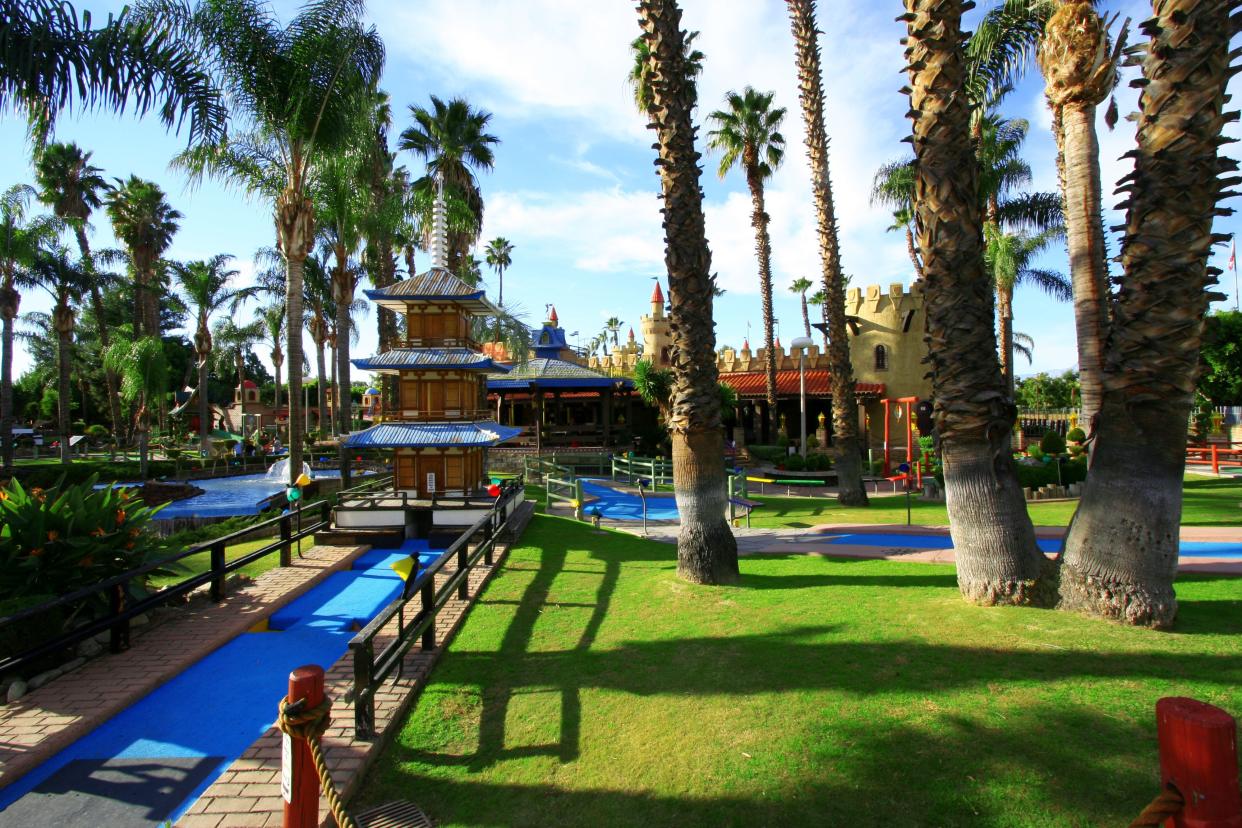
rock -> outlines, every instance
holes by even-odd
[[[28,685],[31,690],[37,689],[43,686],[53,680],[60,675],[60,669],[53,669],[39,674],[30,679]]]
[[[151,618],[145,613],[141,613],[131,618],[130,623],[131,627],[140,627],[149,623]]]
[[[6,702],[11,703],[16,701],[25,695],[28,689],[27,683],[20,679],[16,679],[8,688],[6,694]]]
[[[78,657],[58,668],[58,674],[63,675],[79,668],[86,663],[86,657]]]
[[[138,491],[139,496],[147,506],[153,506],[197,496],[205,493],[205,490],[187,483],[177,482],[147,481]]]
[[[96,637],[85,640],[78,645],[76,649],[77,655],[83,658],[92,658],[103,652],[104,648],[104,644],[98,641]]]

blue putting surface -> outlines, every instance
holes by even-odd
[[[327,669],[347,650],[353,627],[363,625],[401,592],[403,580],[391,565],[416,554],[421,569],[444,552],[421,541],[407,541],[400,549],[370,550],[355,561],[353,569],[333,574],[269,618],[270,632],[248,633],[235,638],[115,716],[77,742],[0,791],[0,828],[33,824],[30,819],[59,824],[116,824],[122,813],[124,824],[154,824],[179,819],[208,786],[274,723],[278,701],[286,691],[289,672],[302,665],[317,664]]]
[[[615,520],[642,520],[643,514],[642,500],[639,495],[622,491],[606,486],[583,480],[583,494],[598,499],[588,503],[584,508],[588,511],[597,507],[601,510],[602,517]],[[650,494],[646,496],[647,516],[649,520],[679,520],[679,515],[675,498],[671,495],[654,495]]]
[[[954,545],[948,535],[892,533],[847,533],[828,537],[827,542],[834,544],[885,547],[911,549],[951,549]],[[1231,558],[1242,558],[1242,543],[1182,541],[1180,545],[1180,556],[1209,556]],[[1042,552],[1060,552],[1062,540],[1055,538],[1038,538],[1037,543]]]

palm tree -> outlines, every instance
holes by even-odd
[[[87,285],[87,274],[81,263],[72,259],[68,250],[62,246],[53,249],[40,251],[33,264],[32,277],[53,296],[54,302],[52,324],[57,336],[58,392],[58,429],[61,463],[71,463],[70,444],[70,410],[72,405],[70,367],[74,331],[76,322],[74,304],[78,302]]]
[[[110,192],[107,199],[107,210],[117,237],[127,248],[134,272],[135,299],[134,330],[138,336],[160,336],[159,310],[160,294],[157,264],[177,231],[182,214],[169,205],[162,190],[157,184],[131,176]]]
[[[707,119],[715,128],[708,133],[707,145],[722,154],[717,174],[722,178],[735,166],[742,167],[752,199],[752,225],[755,231],[765,340],[766,399],[771,427],[775,430],[777,411],[770,239],[768,231],[769,218],[764,203],[764,183],[781,164],[784,154],[784,139],[779,130],[786,112],[785,108],[772,108],[773,93],[761,93],[748,86],[741,93],[731,92],[726,95],[727,110],[713,111]]]
[[[1057,134],[1068,248],[1073,289],[1075,325],[1077,333],[1083,421],[1091,428],[1102,397],[1103,347],[1108,334],[1108,274],[1102,218],[1102,203],[1098,144],[1095,128],[1096,107],[1110,94],[1116,83],[1116,68],[1125,39],[1125,30],[1110,53],[1108,31],[1089,2],[1062,2],[1046,22],[1038,58],[1046,82],[1045,90]]]
[[[189,117],[191,139],[198,140],[218,134],[226,112],[219,92],[198,65],[190,45],[166,34],[165,23],[159,16],[134,17],[125,8],[100,28],[91,28],[89,14],[80,21],[71,5],[53,0],[0,0],[0,20],[4,21],[4,59],[0,61],[0,109],[19,108],[26,110],[37,145],[41,144],[54,127],[58,112],[75,102],[88,109],[102,108],[122,112],[131,104],[138,115],[155,109],[166,128],[178,126]]]
[[[624,322],[616,316],[611,316],[605,323],[605,329],[611,337],[614,348],[619,346],[619,329],[623,326]]]
[[[254,287],[238,289],[229,288],[229,283],[238,276],[238,271],[229,267],[233,257],[226,254],[220,254],[209,259],[173,264],[173,271],[195,318],[195,331],[193,341],[197,363],[197,387],[200,430],[200,450],[205,458],[209,453],[209,439],[211,428],[210,405],[208,397],[208,371],[213,349],[213,340],[209,325],[213,314],[227,307],[235,310],[240,303],[253,296],[258,290]]]
[[[425,190],[438,178],[442,178],[447,196],[463,200],[474,220],[474,226],[468,233],[450,228],[448,267],[453,273],[459,273],[471,245],[477,240],[483,217],[483,201],[475,175],[475,171],[492,169],[494,165],[493,146],[499,143],[499,138],[486,132],[492,115],[487,112],[473,109],[463,98],[453,98],[446,102],[432,94],[431,109],[413,105],[409,108],[414,124],[402,131],[398,144],[399,149],[413,152],[425,161],[426,175],[421,183]]]
[[[805,336],[809,338],[813,335],[809,318],[807,292],[814,285],[811,281],[803,277],[799,277],[793,281],[789,287],[789,292],[800,295],[802,316],[804,324]]]
[[[1013,340],[1013,349],[1015,354],[1023,356],[1027,361],[1029,365],[1033,363],[1033,350],[1035,345],[1034,340],[1030,335],[1020,332],[1015,331],[1012,336]]]
[[[381,91],[376,93],[370,115],[371,138],[364,153],[363,172],[369,192],[368,207],[361,220],[366,243],[362,258],[368,277],[375,288],[389,287],[397,281],[397,248],[414,234],[410,185],[407,168],[395,166],[396,153],[389,149],[388,132],[391,127],[391,111],[387,94]],[[398,346],[400,332],[397,314],[389,309],[377,308],[377,330],[379,349],[382,353]],[[392,377],[382,374],[381,381],[390,387]],[[393,394],[389,387],[386,398]]]
[[[110,189],[99,168],[89,163],[92,153],[84,151],[74,143],[56,143],[45,146],[35,159],[35,171],[40,190],[40,199],[51,206],[56,215],[73,229],[84,266],[89,274],[94,274],[95,266],[86,231],[91,213],[103,204],[102,194]],[[91,279],[89,289],[93,310],[98,323],[98,337],[105,352],[110,344],[109,326],[105,318],[102,294],[98,280]],[[115,440],[121,433],[121,416],[118,392],[118,376],[113,372],[105,371],[106,390],[112,430]]]
[[[62,223],[53,216],[26,217],[26,205],[34,194],[33,188],[25,185],[15,185],[0,195],[0,323],[4,327],[0,344],[0,458],[6,471],[11,470],[13,463],[13,383],[12,372],[14,336],[14,324],[20,308],[20,290],[35,285],[31,270],[42,251],[59,237]]]
[[[1227,241],[1228,235],[1212,233],[1213,218],[1239,165],[1220,155],[1222,127],[1228,122],[1226,84],[1231,75],[1232,4],[1179,1],[1156,3],[1153,19],[1142,28],[1150,37],[1143,62],[1134,173],[1125,182],[1127,215],[1121,247],[1122,285],[1112,305],[1111,328],[1104,360],[1103,392],[1091,460],[1092,470],[1065,543],[1060,580],[1061,606],[1134,624],[1161,627],[1171,624],[1178,608],[1172,582],[1176,576],[1187,426],[1200,369],[1199,350],[1217,272],[1206,265],[1211,243]],[[1070,174],[1067,130],[1067,180]]]
[[[182,21],[183,28],[197,35],[214,65],[216,75],[235,103],[234,114],[248,121],[247,129],[234,131],[226,142],[201,144],[179,157],[178,163],[197,177],[207,173],[227,180],[274,203],[278,248],[286,262],[287,319],[303,320],[303,268],[315,240],[314,205],[310,198],[313,169],[320,160],[344,149],[356,135],[357,112],[370,101],[384,64],[384,46],[374,27],[365,27],[360,20],[364,10],[361,0],[322,0],[305,6],[287,26],[282,26],[270,5],[253,0],[201,0]],[[289,372],[290,418],[290,483],[300,474],[303,454],[300,369]],[[303,365],[302,324],[289,324],[288,362],[295,367]]]
[[[649,51],[646,79],[652,95],[647,112],[656,135],[664,208],[665,255],[671,311],[673,382],[668,421],[672,450],[675,493],[681,521],[678,543],[678,574],[689,581],[713,584],[735,582],[739,578],[736,541],[724,517],[726,503],[721,410],[712,313],[714,283],[706,235],[692,114],[697,98],[692,63],[688,61],[680,10],[674,0],[641,0],[638,8],[643,37]]]
[[[865,506],[868,502],[862,476],[862,446],[858,432],[858,411],[852,365],[850,359],[845,304],[846,279],[841,267],[838,233],[829,168],[824,109],[824,98],[814,0],[788,0],[792,31],[796,42],[800,98],[806,129],[806,143],[812,176],[817,214],[817,225],[825,300],[823,307],[828,318],[829,338],[828,350],[833,412],[833,441],[837,448],[838,499],[843,505]],[[809,337],[809,321],[804,299],[803,314]]]
[[[113,342],[105,356],[105,363],[121,377],[120,393],[123,400],[137,407],[136,415],[140,457],[140,474],[145,480],[148,472],[149,450],[149,440],[151,401],[162,397],[169,385],[169,369],[162,341],[156,336],[148,336],[135,340],[119,337]]]
[[[304,304],[306,308],[306,325],[316,349],[318,427],[322,435],[332,431],[332,418],[327,406],[326,387],[325,349],[334,328],[335,308],[332,296],[331,268],[328,263],[329,253],[325,248],[319,256],[308,256],[304,272]]]
[[[213,332],[213,336],[219,357],[217,363],[220,368],[233,367],[237,377],[237,388],[239,395],[239,412],[240,422],[234,426],[238,432],[244,434],[246,397],[245,392],[245,357],[258,344],[263,341],[265,330],[261,320],[255,320],[241,326],[231,318],[226,318],[217,324]]]
[[[498,237],[488,243],[485,249],[485,259],[488,266],[495,270],[498,276],[498,293],[497,304],[503,306],[503,274],[512,264],[511,255],[514,249],[514,245],[503,237]]]
[[[906,0],[907,45],[915,163],[914,202],[924,267],[924,303],[936,422],[944,464],[946,493],[956,558],[959,589],[969,599],[983,603],[1041,602],[1048,599],[1045,580],[1048,561],[1038,549],[1022,491],[1011,466],[1010,437],[1016,414],[1006,398],[993,332],[993,284],[984,266],[983,205],[979,190],[979,168],[970,136],[971,107],[962,87],[966,67],[962,44],[962,0]]]
[[[644,36],[640,36],[631,42],[631,53],[633,61],[627,80],[632,90],[635,104],[639,112],[646,115],[653,101],[653,93],[651,87],[651,53]],[[692,47],[700,32],[694,31],[686,34],[683,43],[683,54],[691,81],[697,79],[702,72],[705,55],[700,51]]]
[[[914,167],[908,160],[887,162],[875,173],[871,195],[871,204],[889,206],[893,211],[894,223],[887,230],[892,231],[902,230],[905,234],[908,255],[912,263],[916,280],[923,278],[922,261],[917,247],[914,230],[915,215],[912,200]]]
[[[260,309],[258,319],[263,330],[263,342],[269,346],[269,356],[275,370],[274,408],[280,408],[282,376],[282,367],[285,361],[281,342],[287,337],[286,324],[286,307],[284,303],[279,302]]]
[[[821,321],[823,325],[827,325],[826,293],[822,288],[806,299],[807,305],[819,307],[821,312]],[[826,351],[828,346],[828,335],[825,328],[821,329],[823,331],[824,350]]]
[[[985,223],[985,264],[995,283],[1000,332],[1000,352],[1002,377],[1008,393],[1012,398],[1014,385],[1014,357],[1016,336],[1013,330],[1013,299],[1016,286],[1026,284],[1039,288],[1055,299],[1068,302],[1072,297],[1072,284],[1062,273],[1032,266],[1033,259],[1049,245],[1063,235],[1063,229],[1057,228],[1037,234],[1004,232]]]

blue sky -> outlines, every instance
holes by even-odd
[[[513,265],[505,275],[505,301],[520,304],[532,326],[543,319],[546,304],[555,303],[563,327],[587,340],[614,314],[632,326],[647,311],[653,276],[663,271],[663,243],[651,138],[625,84],[629,42],[639,31],[631,1],[571,0],[372,0],[369,11],[389,49],[383,85],[393,100],[395,133],[410,123],[408,104],[426,104],[429,95],[462,96],[494,115],[491,131],[500,138],[495,170],[480,177],[486,205],[484,240],[502,235],[514,243]],[[844,267],[855,285],[912,281],[903,234],[888,232],[890,213],[868,203],[869,184],[878,165],[907,153],[903,61],[899,2],[821,0],[820,9],[831,164]],[[768,183],[776,311],[785,343],[800,333],[799,299],[786,288],[799,275],[816,280],[820,269],[788,22],[783,3],[746,0],[684,0],[684,26],[702,32],[697,44],[707,56],[700,84],[700,121],[730,90],[749,85],[776,92],[776,103],[789,109],[783,131],[789,146],[785,164]],[[253,272],[252,254],[274,240],[270,207],[212,180],[193,188],[167,162],[184,144],[184,137],[166,133],[155,119],[89,115],[63,117],[57,136],[85,146],[111,178],[134,174],[159,182],[185,217],[169,255],[184,260],[233,253],[246,282]],[[753,345],[762,338],[748,191],[740,172],[718,180],[715,157],[704,152],[707,228],[715,269],[727,294],[716,303],[718,345],[740,346],[749,328]],[[1063,370],[1076,364],[1071,307],[1021,287],[1016,296],[1016,328],[1035,337],[1034,365],[1019,364],[1019,373]],[[1025,156],[1035,171],[1035,189],[1055,189],[1054,151],[1038,72],[1033,69],[1001,108],[1006,115],[1032,122]],[[1119,157],[1133,145],[1133,124],[1123,119],[1112,133],[1099,123],[1105,204],[1115,203],[1111,185],[1127,170]],[[0,123],[0,146],[9,184],[31,180],[23,124],[8,113]],[[355,356],[375,351],[374,313],[360,320],[362,335]],[[1141,21],[1144,3],[1104,0],[1104,8]],[[96,247],[114,244],[103,214],[94,217]],[[1123,114],[1135,109],[1135,92],[1123,84],[1118,99]],[[1066,272],[1065,251],[1055,250],[1040,264]],[[23,310],[46,309],[49,298],[35,293],[23,298]],[[97,16],[119,8],[121,3],[81,3]],[[1219,287],[1234,305],[1233,273],[1228,272]],[[1217,231],[1235,232],[1238,218],[1219,219]],[[283,0],[274,5],[287,18],[297,6]],[[1219,248],[1213,258],[1223,269],[1229,249]],[[407,155],[400,162],[416,170],[420,162]],[[16,372],[29,364],[19,349]],[[1114,211],[1105,224],[1121,223]]]

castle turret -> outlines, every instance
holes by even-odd
[[[670,354],[671,340],[671,332],[670,325],[665,313],[665,301],[659,281],[657,279],[651,298],[651,314],[642,316],[640,322],[644,346],[644,357],[658,366],[668,366],[671,362]]]

